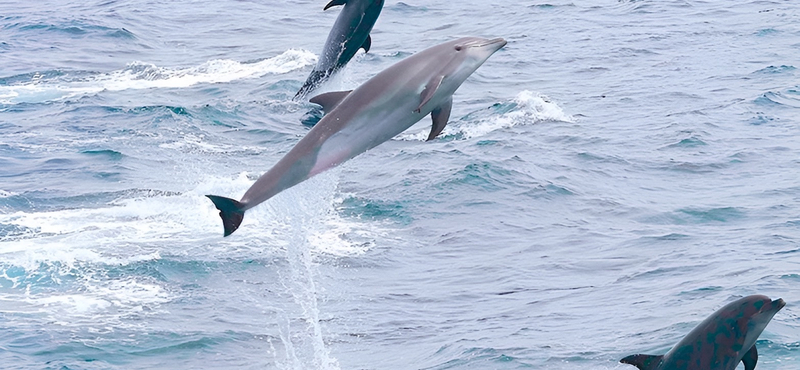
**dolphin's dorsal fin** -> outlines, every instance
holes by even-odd
[[[441,75],[435,77],[428,82],[425,87],[421,94],[421,102],[417,108],[414,112],[419,113],[424,105],[431,99],[438,88],[441,84],[441,83],[445,75]]]
[[[745,370],[754,370],[758,359],[758,355],[755,343],[742,358],[742,363],[744,364]]]
[[[369,35],[367,35],[367,37],[363,44],[362,43],[361,48],[363,48],[365,52],[369,52],[371,45],[371,36]]]
[[[347,1],[348,0],[331,0],[324,8],[323,10],[326,10],[334,6],[345,5]]]
[[[662,362],[663,355],[655,355],[638,354],[634,355],[628,356],[619,361],[622,363],[633,365],[642,370],[656,370]]]
[[[352,90],[346,91],[337,91],[325,93],[312,97],[309,101],[312,103],[317,104],[322,106],[324,112],[327,113],[333,110]]]
[[[433,122],[431,131],[427,139],[427,141],[433,140],[435,138],[440,134],[445,127],[449,119],[450,114],[452,106],[452,97],[431,112],[431,117]]]

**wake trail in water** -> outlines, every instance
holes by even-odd
[[[185,88],[199,84],[225,83],[243,79],[256,78],[271,74],[284,74],[316,63],[317,56],[309,51],[290,49],[280,55],[256,62],[246,63],[222,59],[208,61],[198,66],[186,68],[170,68],[137,61],[131,63],[124,69],[107,73],[91,74],[87,76],[72,76],[68,73],[36,73],[0,79],[0,104],[12,105],[23,103],[39,103],[96,94],[105,91],[120,91],[134,89],[173,88]]]

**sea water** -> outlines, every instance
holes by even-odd
[[[291,99],[315,64],[339,8],[321,11],[327,1],[64,1],[0,2],[0,369],[634,369],[617,361],[633,353],[663,354],[703,319],[728,302],[754,293],[788,301],[758,340],[759,369],[796,370],[800,365],[800,3],[793,1],[409,1],[387,1],[373,31],[371,52],[360,53],[318,92],[352,89],[387,67],[420,50],[461,36],[502,37],[509,41],[456,91],[450,122],[440,137],[427,143],[428,117],[401,135],[250,210],[238,232],[223,239],[221,222],[206,193],[237,198],[308,132],[307,119],[316,106]]]

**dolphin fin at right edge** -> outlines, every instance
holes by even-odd
[[[426,141],[430,141],[437,137],[442,131],[445,127],[449,119],[452,107],[452,97],[431,112],[431,117],[433,122],[432,126],[431,131]]]
[[[745,370],[754,370],[758,359],[758,354],[755,343],[747,352],[746,352],[741,361],[744,364]]]
[[[348,0],[332,0],[324,7],[323,11],[324,11],[334,6],[345,5],[347,1]]]
[[[620,360],[620,363],[628,364],[633,365],[642,370],[656,370],[661,363],[664,355],[655,355],[637,354],[628,356]]]
[[[219,214],[222,219],[224,228],[224,236],[226,237],[233,233],[241,224],[244,215],[243,204],[233,199],[212,195],[206,195],[214,204],[219,211]]]

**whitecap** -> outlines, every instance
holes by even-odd
[[[171,88],[185,88],[199,84],[225,83],[243,79],[256,78],[271,74],[284,74],[316,63],[317,55],[305,50],[291,49],[277,56],[256,62],[244,63],[226,59],[210,60],[198,66],[186,68],[178,68],[160,67],[153,64],[138,61],[130,63],[127,67],[121,70],[78,78],[67,75],[60,75],[49,79],[33,77],[29,82],[5,86],[0,86],[0,104],[37,103],[97,94],[104,91],[120,91],[134,89]]]

